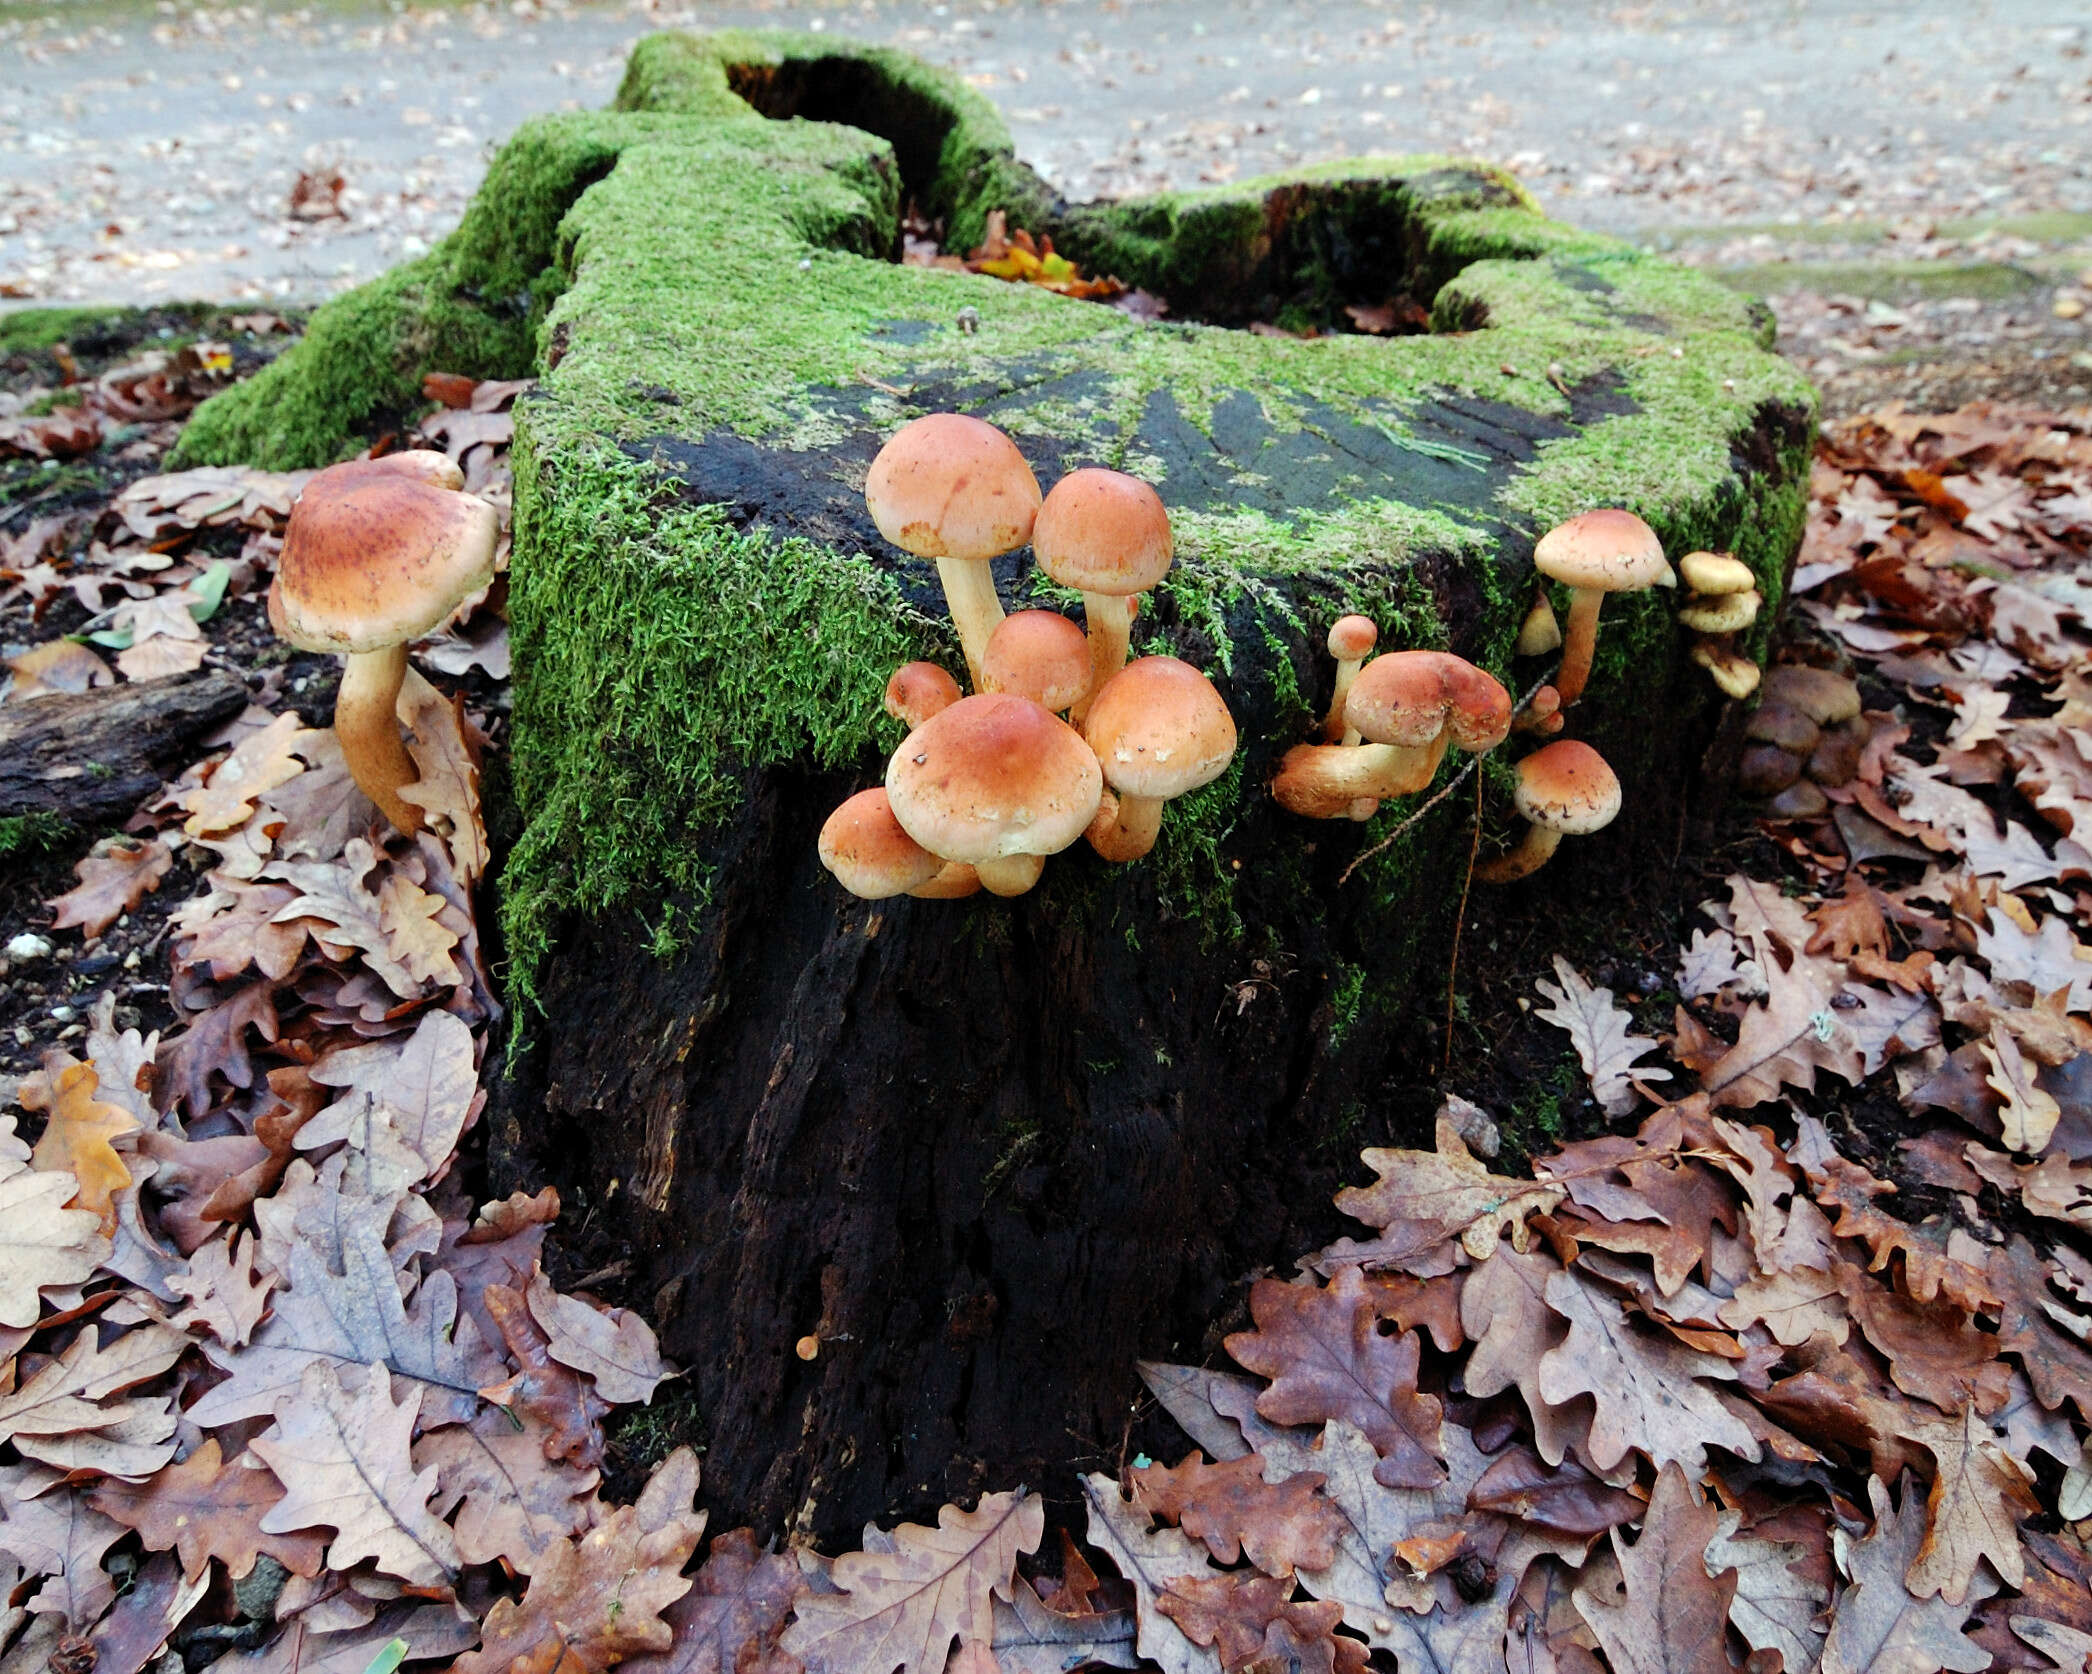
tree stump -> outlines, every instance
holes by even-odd
[[[1372,160],[1198,194],[1071,207],[1023,167],[984,100],[912,59],[815,36],[655,36],[636,49],[616,110],[529,123],[501,154],[459,233],[424,260],[321,312],[304,346],[197,418],[185,454],[308,464],[426,368],[542,378],[517,415],[515,816],[501,909],[526,1046],[492,1123],[496,1178],[552,1179],[628,1244],[667,1350],[691,1370],[715,1514],[831,1538],[988,1487],[1067,1485],[1073,1468],[1116,1465],[1142,1355],[1193,1357],[1228,1286],[1329,1231],[1328,1194],[1359,1144],[1384,1136],[1388,1078],[1421,1075],[1411,1001],[1436,989],[1470,850],[1471,802],[1452,798],[1343,883],[1345,867],[1415,809],[1415,798],[1363,824],[1295,820],[1269,800],[1269,773],[1329,702],[1328,623],[1349,610],[1375,618],[1384,647],[1449,646],[1524,690],[1546,671],[1512,659],[1538,532],[1593,504],[1637,509],[1675,550],[1733,548],[1778,600],[1804,515],[1813,394],[1772,354],[1764,312],[1708,280],[1543,218],[1509,176],[1448,159]],[[908,416],[948,408],[1007,428],[1042,479],[1101,462],[1153,481],[1173,515],[1179,562],[1136,623],[1136,649],[1172,651],[1210,672],[1243,740],[1231,773],[1169,809],[1153,856],[1119,868],[1072,850],[1021,900],[855,902],[818,868],[815,833],[845,794],[877,780],[899,733],[879,708],[887,673],[913,656],[961,668],[931,572],[880,542],[860,497],[873,452]],[[1666,833],[1718,703],[1662,595],[1612,600],[1575,730],[1613,760],[1630,810],[1580,863],[1610,865],[1652,824]],[[982,277],[898,264],[903,202],[941,220],[948,249],[976,243],[992,210],[1168,305],[1161,321]],[[995,566],[1006,604],[1074,605],[1020,555]],[[1390,337],[1350,332],[1353,307],[1411,328]],[[1496,768],[1487,843],[1510,827]]]

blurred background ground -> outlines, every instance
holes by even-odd
[[[1432,5],[1201,3],[1197,0],[824,0],[684,8],[661,3],[420,5],[343,0],[313,6],[200,7],[169,0],[0,5],[0,305],[209,299],[274,305],[317,301],[425,248],[456,222],[494,147],[530,113],[607,103],[632,39],[660,26],[784,25],[891,43],[961,72],[1005,111],[1024,155],[1074,198],[1213,183],[1362,151],[1450,150],[1484,155],[1516,169],[1551,212],[1709,267],[1776,302],[1786,348],[1816,375],[1835,414],[1896,397],[1936,409],[1982,393],[2066,404],[2092,399],[2092,36],[2082,7],[2045,0],[1968,5],[1808,3],[1606,5],[1599,0]]]

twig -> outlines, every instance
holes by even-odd
[[[1477,771],[1481,759],[1480,755],[1471,757],[1458,774],[1378,843],[1355,857],[1340,876],[1338,882],[1340,888],[1361,865],[1380,854],[1411,829]],[[1525,694],[1514,710],[1514,719],[1527,710],[1538,691],[1552,680],[1558,668],[1548,670]]]
[[[1449,1072],[1454,1022],[1457,969],[1466,905],[1468,901],[1479,848],[1480,822],[1482,814],[1482,783],[1476,776],[1476,804],[1470,851],[1460,902],[1457,913],[1448,974],[1444,1044],[1440,1072],[1441,1082]]]

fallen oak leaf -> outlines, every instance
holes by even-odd
[[[624,1309],[602,1312],[578,1298],[556,1292],[540,1270],[531,1277],[525,1296],[532,1315],[547,1337],[547,1351],[552,1359],[590,1376],[602,1398],[614,1404],[649,1403],[656,1386],[675,1373],[660,1357],[653,1331],[637,1313]]]
[[[241,1232],[236,1246],[230,1229],[223,1237],[208,1240],[191,1254],[186,1272],[168,1278],[168,1287],[190,1303],[171,1323],[180,1330],[205,1329],[230,1348],[244,1346],[266,1313],[268,1296],[276,1281],[275,1274],[256,1274],[254,1267],[255,1236]]]
[[[1132,1470],[1135,1502],[1162,1520],[1178,1524],[1223,1564],[1234,1564],[1244,1555],[1265,1574],[1284,1578],[1298,1569],[1322,1570],[1335,1561],[1335,1542],[1344,1524],[1341,1514],[1318,1492],[1324,1479],[1317,1472],[1301,1472],[1272,1485],[1264,1480],[1265,1461],[1257,1453],[1214,1465],[1196,1451],[1175,1468],[1154,1464]]]
[[[47,1124],[31,1155],[35,1168],[70,1174],[78,1184],[72,1204],[97,1216],[105,1233],[114,1232],[113,1194],[131,1184],[131,1173],[111,1142],[139,1131],[141,1123],[126,1107],[97,1098],[100,1079],[94,1066],[60,1057],[43,1074],[24,1084],[17,1096],[26,1108],[47,1114]]]
[[[779,1638],[807,1584],[792,1557],[760,1549],[751,1529],[741,1528],[717,1535],[688,1592],[661,1612],[674,1634],[671,1650],[632,1658],[625,1663],[626,1674],[797,1674],[803,1665],[779,1647]],[[1030,1584],[1020,1577],[1014,1590],[1017,1628],[1006,1623],[998,1601],[996,1636],[997,1662],[1008,1665],[1010,1674],[1061,1674],[1074,1644],[1101,1653],[1083,1660],[1109,1660],[1132,1667],[1132,1655],[1108,1656],[1113,1646],[1095,1639],[1051,1637],[1063,1623],[1106,1622],[1108,1632],[1122,1623],[1124,1640],[1133,1637],[1130,1613],[1114,1613],[1113,1618],[1060,1617],[1044,1610]],[[1051,1645],[1051,1665],[1041,1668],[1013,1655],[1026,1634],[1025,1646]]]
[[[429,1432],[414,1443],[415,1466],[435,1465],[438,1473],[433,1512],[447,1519],[455,1508],[454,1530],[460,1554],[468,1565],[503,1560],[514,1572],[529,1575],[553,1541],[580,1534],[588,1526],[589,1510],[584,1499],[599,1484],[599,1471],[547,1459],[541,1421],[516,1418],[500,1407],[488,1406],[467,1426],[451,1426]]]
[[[1711,1505],[1695,1504],[1686,1475],[1672,1462],[1661,1470],[1638,1539],[1629,1547],[1616,1530],[1611,1538],[1626,1591],[1616,1602],[1587,1585],[1574,1593],[1576,1607],[1600,1641],[1614,1674],[1734,1674],[1723,1640],[1737,1580],[1732,1570],[1710,1578],[1706,1561],[1707,1548],[1718,1530],[1718,1515]]]
[[[455,1603],[405,1599],[377,1610],[369,1619],[333,1632],[319,1631],[302,1612],[259,1651],[229,1654],[213,1665],[224,1674],[370,1674],[375,1660],[396,1643],[405,1644],[407,1662],[451,1658],[473,1646],[479,1637],[478,1625]]]
[[[942,1674],[954,1640],[992,1641],[992,1598],[1011,1601],[1017,1556],[1036,1551],[1044,1526],[1043,1502],[1038,1496],[1005,1492],[984,1495],[973,1512],[942,1506],[937,1527],[902,1523],[887,1538],[890,1550],[852,1552],[838,1558],[829,1575],[838,1591],[805,1596],[797,1603],[797,1618],[780,1642],[814,1674],[845,1674],[877,1664],[883,1674]]]
[[[1717,1532],[1705,1549],[1705,1567],[1710,1578],[1733,1571],[1736,1589],[1729,1608],[1730,1622],[1754,1652],[1774,1652],[1782,1658],[1782,1668],[1798,1673],[1816,1668],[1825,1634],[1817,1620],[1830,1595],[1828,1584],[1807,1574],[1805,1549],[1797,1543],[1770,1539],[1739,1530],[1741,1513],[1722,1512]]]
[[[430,826],[443,836],[458,882],[468,888],[484,871],[491,856],[480,806],[478,757],[461,694],[447,698],[423,681],[409,681],[401,690],[401,717],[409,729],[408,752],[419,771],[419,779],[400,788],[400,800],[426,810]]]
[[[155,837],[138,844],[112,843],[101,853],[87,856],[74,864],[79,885],[45,903],[55,910],[52,929],[80,928],[89,941],[102,935],[122,914],[134,910],[147,895],[154,892],[173,865],[173,852],[162,839]]]
[[[1954,1605],[1964,1602],[1984,1560],[2007,1584],[2017,1588],[2026,1570],[2016,1531],[2020,1520],[2034,1515],[2038,1507],[2029,1486],[2029,1473],[2004,1450],[1970,1404],[1957,1417],[1908,1425],[1908,1436],[1933,1455],[1936,1469],[1927,1500],[1927,1525],[1924,1539],[1904,1576],[1909,1589],[1920,1598],[1938,1594]]]
[[[224,1463],[217,1438],[206,1438],[184,1461],[168,1465],[141,1483],[104,1482],[87,1496],[95,1509],[138,1534],[148,1551],[177,1550],[186,1575],[201,1575],[213,1557],[224,1563],[229,1576],[236,1581],[250,1573],[259,1555],[268,1555],[293,1573],[310,1578],[321,1573],[327,1542],[311,1533],[269,1533],[260,1528],[260,1518],[283,1498],[283,1486],[268,1468],[239,1459]]]
[[[1374,1148],[1362,1152],[1362,1160],[1381,1177],[1373,1186],[1340,1190],[1335,1201],[1343,1213],[1382,1230],[1381,1245],[1395,1245],[1419,1255],[1438,1251],[1453,1239],[1476,1261],[1486,1260],[1507,1232],[1514,1248],[1523,1251],[1529,1244],[1528,1216],[1551,1211],[1565,1195],[1562,1186],[1495,1175],[1473,1156],[1450,1115],[1441,1113],[1436,1124],[1436,1152]],[[1352,1256],[1374,1261],[1375,1243],[1354,1248]],[[1401,1267],[1409,1264],[1396,1259],[1386,1264]],[[1450,1262],[1432,1271],[1449,1271]]]
[[[329,1566],[345,1570],[364,1559],[414,1585],[433,1587],[449,1583],[461,1565],[453,1532],[428,1509],[438,1473],[433,1464],[416,1473],[411,1463],[410,1440],[421,1401],[421,1390],[410,1387],[399,1405],[392,1403],[389,1373],[381,1361],[372,1363],[360,1391],[352,1397],[331,1365],[308,1366],[297,1395],[278,1404],[275,1427],[251,1446],[285,1486],[285,1496],[260,1518],[259,1529],[274,1535],[323,1526],[337,1530],[328,1552]]]
[[[1382,1336],[1372,1298],[1357,1267],[1341,1268],[1328,1287],[1261,1279],[1251,1288],[1251,1311],[1257,1330],[1231,1334],[1225,1341],[1229,1353],[1246,1368],[1274,1380],[1256,1399],[1257,1413],[1277,1425],[1318,1424],[1335,1418],[1349,1422],[1366,1434],[1382,1458],[1375,1476],[1388,1487],[1427,1488],[1444,1479],[1440,1464],[1441,1402],[1416,1388],[1421,1342],[1416,1332]]]
[[[99,1217],[91,1212],[63,1207],[79,1192],[79,1183],[70,1172],[27,1170],[0,1180],[0,1327],[23,1328],[37,1323],[42,1289],[82,1284],[110,1252],[110,1241],[99,1232]]]
[[[182,828],[192,840],[235,830],[252,818],[258,800],[306,771],[301,755],[321,735],[303,727],[296,710],[284,712],[242,737],[204,783],[184,793],[178,804],[187,815]]]
[[[1552,959],[1559,986],[1541,979],[1535,987],[1553,1003],[1533,1014],[1568,1032],[1597,1102],[1615,1119],[1632,1111],[1639,1095],[1637,1082],[1670,1080],[1670,1071],[1636,1062],[1659,1045],[1655,1039],[1632,1034],[1632,1017],[1614,1002],[1610,988],[1595,988],[1559,954]]]
[[[1990,1069],[1985,1081],[2004,1101],[1998,1113],[2002,1128],[2002,1141],[2009,1150],[2038,1153],[2046,1147],[2062,1115],[2059,1102],[2036,1082],[2034,1068],[2025,1061],[2016,1038],[1999,1022],[1992,1022],[1989,1039],[1978,1043],[1979,1050]]]
[[[546,1457],[590,1466],[602,1459],[605,1443],[600,1421],[611,1409],[590,1380],[551,1359],[548,1336],[533,1318],[521,1289],[491,1283],[484,1288],[483,1300],[519,1370],[503,1382],[478,1391],[485,1399],[539,1419],[545,1428],[543,1447]]]
[[[1818,1674],[1937,1674],[1941,1670],[1978,1674],[1991,1666],[1991,1655],[1962,1632],[1974,1606],[1996,1590],[1987,1573],[1972,1584],[1971,1595],[1958,1605],[1939,1597],[1916,1597],[1903,1581],[1924,1539],[1925,1515],[1914,1478],[1903,1477],[1900,1510],[1878,1476],[1869,1476],[1868,1489],[1874,1513],[1873,1529],[1857,1542],[1840,1527],[1833,1530],[1834,1551],[1850,1583],[1836,1598]]]

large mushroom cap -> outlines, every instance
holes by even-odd
[[[821,830],[817,849],[822,863],[851,894],[870,900],[885,899],[906,893],[928,882],[943,869],[945,862],[912,839],[895,820],[885,788],[876,787],[854,794],[833,812]]]
[[[494,508],[475,497],[433,485],[418,469],[381,460],[352,462],[319,472],[306,485],[290,517],[278,566],[276,600],[287,640],[305,650],[356,653],[399,645],[435,628],[462,600],[492,580],[499,522]]]
[[[1621,787],[1611,768],[1595,750],[1579,740],[1561,740],[1538,749],[1517,763],[1518,782],[1513,801],[1521,814],[1537,826],[1568,835],[1588,834],[1609,824],[1621,807]]]
[[[1088,688],[1091,676],[1090,652],[1083,630],[1068,618],[1047,610],[1027,610],[1007,616],[991,635],[981,663],[984,688],[1031,698],[1053,712],[1068,709]]]
[[[1035,475],[1010,438],[994,426],[964,414],[937,413],[913,420],[890,438],[872,463],[866,482],[866,503],[883,537],[917,557],[984,561],[1015,549],[1030,539],[1042,499]]]
[[[1096,757],[1075,731],[1032,700],[1002,693],[983,693],[961,699],[912,733],[890,760],[886,784],[895,817],[910,836],[937,856],[974,865],[1010,856],[1056,854],[1080,838],[1098,808],[1103,781]]]
[[[1677,568],[1688,589],[1705,596],[1717,596],[1743,592],[1756,587],[1756,576],[1749,566],[1731,554],[1697,551],[1686,555],[1678,561]]]
[[[1113,470],[1092,467],[1075,470],[1057,482],[1040,509],[1032,535],[1035,560],[1060,584],[1087,592],[1118,596],[1140,593],[1156,585],[1171,567],[1173,544],[1167,513],[1155,489],[1139,479]]]
[[[1103,686],[1085,719],[1085,733],[1108,782],[1121,794],[1163,800],[1173,799],[1214,780],[1225,770],[1235,751],[1238,735],[1230,712],[1208,679],[1190,665],[1170,656],[1149,656],[1130,663]]]
[[[1583,513],[1545,534],[1535,547],[1534,564],[1543,574],[1572,588],[1605,591],[1634,591],[1657,585],[1674,585],[1675,579],[1655,532],[1639,517],[1625,510],[1605,508]]]
[[[1496,747],[1508,734],[1513,713],[1509,693],[1490,675],[1454,654],[1424,649],[1386,653],[1366,665],[1353,685],[1346,703],[1346,719],[1369,741],[1411,748],[1425,747],[1446,730],[1465,751],[1478,752]]]

